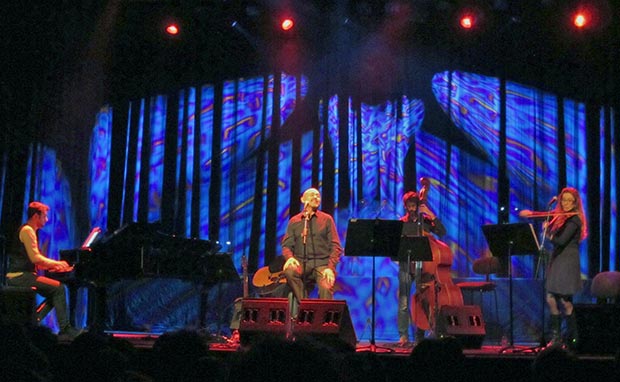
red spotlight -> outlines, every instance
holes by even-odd
[[[288,17],[282,20],[280,25],[282,30],[285,31],[290,31],[294,26],[294,21],[292,18],[288,18]]]
[[[602,30],[610,24],[614,13],[614,9],[612,6],[610,1],[604,0],[580,0],[567,7],[565,15],[565,19],[568,27],[578,31],[591,31],[593,32]]]
[[[175,23],[169,23],[171,24],[167,24],[165,28],[166,33],[170,35],[177,35],[180,31],[180,30],[179,26]]]
[[[475,23],[475,18],[473,15],[469,14],[465,14],[460,17],[459,23],[462,28],[467,29],[471,29],[474,27]]]
[[[573,17],[573,25],[574,25],[578,28],[585,28],[588,24],[589,20],[587,15],[585,13],[581,12],[577,12]]]

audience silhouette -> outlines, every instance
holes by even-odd
[[[156,381],[166,382],[191,381],[224,381],[226,376],[226,367],[224,363],[210,355],[206,338],[195,331],[185,330],[181,330],[173,332],[165,333],[156,340],[153,347],[152,360],[153,367],[152,374]]]
[[[260,382],[270,380],[304,382],[314,382],[318,380],[325,382],[335,382],[339,380],[334,363],[337,357],[331,349],[309,337],[305,337],[293,342],[273,337],[265,337],[262,341],[255,343],[246,351],[233,360],[228,381]]]
[[[428,382],[452,382],[484,380],[489,375],[501,374],[496,370],[484,375],[468,372],[464,353],[459,340],[450,337],[422,340],[410,353],[406,367],[392,357],[383,357],[373,352],[354,352],[349,348],[335,345],[322,338],[304,336],[290,342],[282,337],[258,336],[245,347],[233,352],[215,352],[209,350],[209,337],[197,331],[183,330],[166,333],[156,339],[151,349],[139,349],[128,341],[105,334],[92,332],[82,333],[69,343],[61,342],[48,328],[10,323],[1,323],[0,331],[0,380],[47,382],[64,381],[159,382],[209,381],[218,382],[256,381],[335,382],[395,382],[417,380]],[[590,375],[587,369],[580,367],[576,355],[559,346],[551,346],[537,354],[531,364],[531,368],[518,376],[511,375],[507,380],[520,382],[581,381],[586,377],[596,379],[601,375]],[[608,374],[617,380],[620,375],[620,352]]]

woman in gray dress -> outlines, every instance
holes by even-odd
[[[563,344],[561,334],[562,313],[566,322],[567,334],[567,344],[569,348],[574,348],[578,340],[577,327],[572,299],[574,294],[582,289],[580,266],[579,244],[588,236],[587,223],[584,212],[582,200],[577,190],[571,187],[565,187],[559,195],[559,202],[552,213],[553,217],[548,226],[548,238],[553,245],[553,250],[547,271],[546,290],[546,299],[550,310],[552,335],[550,345]]]

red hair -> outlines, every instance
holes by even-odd
[[[50,207],[42,203],[37,201],[33,201],[28,205],[27,216],[29,218],[36,214],[40,214],[47,213],[50,209]]]
[[[571,212],[575,212],[579,217],[582,223],[580,241],[584,240],[588,236],[587,221],[585,217],[582,200],[577,190],[572,187],[566,187],[561,190],[559,196],[560,202],[557,203],[553,211],[553,212],[558,214],[551,221],[550,226],[550,230],[554,232],[558,231],[572,215],[561,214],[565,212],[561,206],[561,199],[563,194],[568,193],[572,195],[575,200],[575,206]]]

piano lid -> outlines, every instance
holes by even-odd
[[[149,223],[133,222],[122,226],[97,242],[97,247],[106,248],[114,247],[116,251],[120,249],[132,250],[144,247],[157,248],[170,251],[172,253],[191,253],[197,255],[202,255],[215,253],[222,247],[217,243],[209,240],[205,240],[194,238],[187,238],[171,234],[163,233],[160,222]]]

